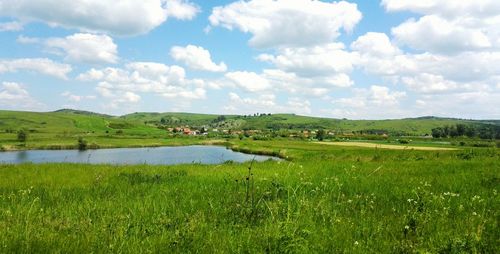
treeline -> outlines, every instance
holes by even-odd
[[[446,138],[450,137],[452,138],[465,136],[471,138],[478,137],[482,139],[500,139],[500,126],[496,125],[473,125],[458,124],[454,125],[448,125],[441,127],[439,127],[432,129],[432,136],[435,138]]]

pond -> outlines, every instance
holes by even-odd
[[[127,148],[105,149],[78,151],[80,150],[36,150],[20,151],[0,152],[0,163],[18,164],[23,163],[78,163],[101,164],[116,164],[120,165],[137,164],[146,164],[167,165],[197,163],[208,164],[219,164],[227,161],[240,162],[250,161],[254,159],[257,161],[274,160],[279,160],[279,158],[268,156],[246,154],[233,151],[224,147],[214,146],[181,146],[179,147],[136,148]]]

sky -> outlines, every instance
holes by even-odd
[[[336,118],[363,119],[387,119],[426,116],[452,117],[474,119],[500,119],[500,0],[365,0],[353,1],[285,0],[248,0],[244,1],[214,0],[0,0],[0,110],[50,111],[68,108],[118,115],[136,112],[187,112],[221,114],[285,113]]]

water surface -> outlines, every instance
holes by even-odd
[[[219,146],[182,146],[178,147],[138,148],[127,148],[105,149],[79,151],[77,150],[38,150],[20,151],[0,152],[0,163],[10,163],[14,164],[27,163],[43,163],[56,162],[102,164],[148,164],[167,165],[192,163],[213,164],[223,163],[227,161],[241,162],[250,161],[255,158],[256,161],[262,161],[270,159],[278,160],[278,158],[269,156],[253,155],[236,152]]]

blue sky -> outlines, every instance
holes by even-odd
[[[162,112],[177,111],[221,114],[288,113],[339,118],[374,119],[413,117],[429,115],[481,119],[498,119],[500,115],[500,67],[500,33],[500,2],[493,0],[472,1],[432,0],[419,2],[408,0],[354,1],[277,0],[219,1],[153,0],[88,0],[18,0],[15,5],[9,0],[0,0],[0,109],[46,111],[68,108],[74,108],[118,115],[146,111]]]

